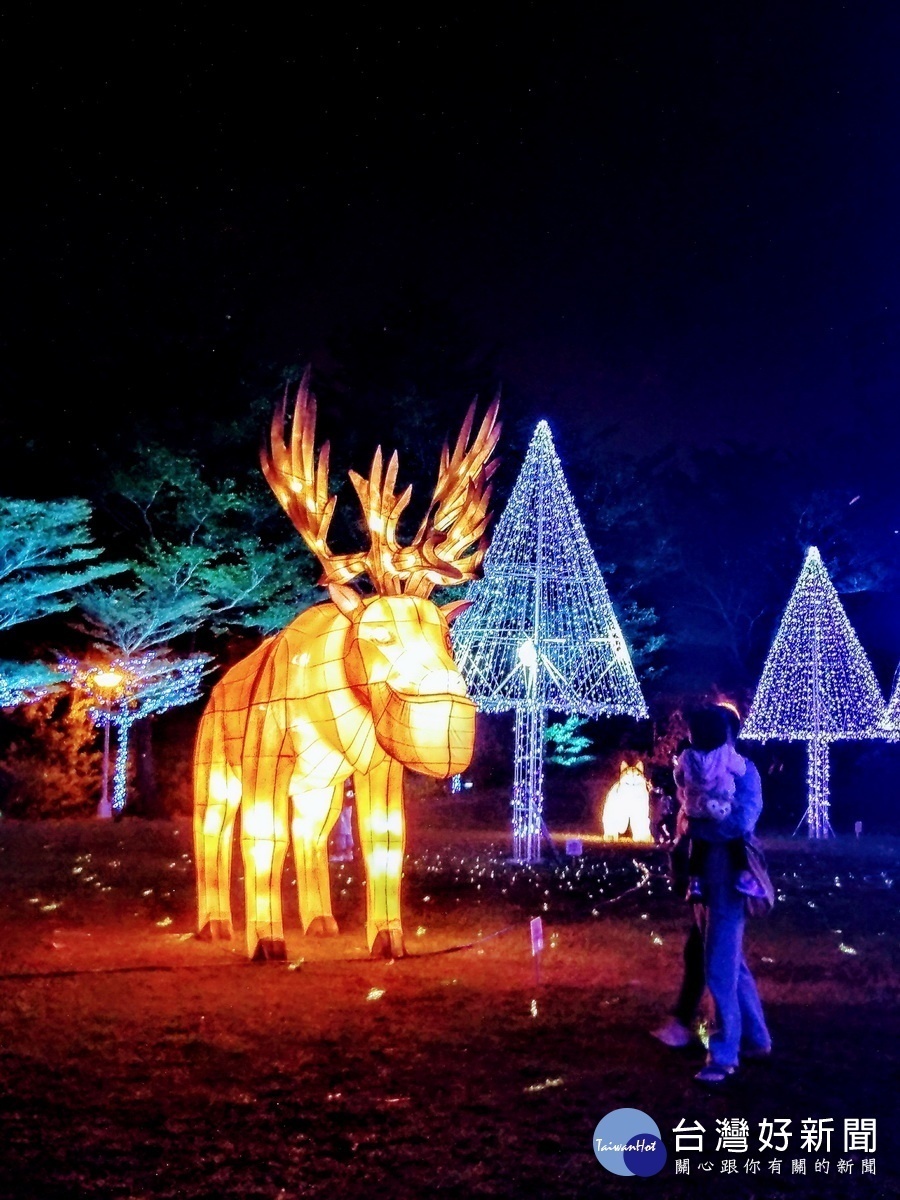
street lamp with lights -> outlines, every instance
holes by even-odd
[[[103,719],[104,732],[101,798],[97,810],[98,819],[111,819],[113,814],[109,792],[110,739],[113,709],[121,697],[126,677],[124,673],[112,667],[91,671],[86,677],[85,682],[87,689],[98,702]]]

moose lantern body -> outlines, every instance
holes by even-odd
[[[246,907],[247,952],[253,958],[285,959],[281,883],[288,844],[294,849],[301,920],[306,933],[335,934],[328,873],[328,837],[341,812],[345,780],[353,775],[359,833],[366,875],[366,933],[372,955],[403,955],[400,890],[405,841],[402,774],[406,768],[440,779],[463,771],[472,759],[476,710],[452,657],[448,623],[466,602],[437,607],[427,596],[435,585],[468,581],[481,563],[493,464],[488,461],[499,433],[493,404],[470,448],[471,409],[452,457],[446,447],[432,505],[411,547],[398,546],[395,525],[410,495],[393,496],[397,465],[394,455],[382,479],[381,454],[377,451],[369,481],[351,473],[373,543],[366,554],[332,556],[324,543],[335,502],[327,493],[327,445],[314,469],[315,406],[303,381],[295,410],[290,447],[284,445],[284,405],[273,421],[271,454],[264,452],[263,469],[276,495],[323,565],[330,601],[311,608],[228,672],[216,686],[200,724],[195,757],[195,853],[198,881],[198,920],[200,936],[231,938],[230,878],[234,828],[239,809]],[[364,598],[346,582],[365,571],[377,592]]]

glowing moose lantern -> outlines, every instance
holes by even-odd
[[[282,873],[289,840],[294,852],[301,920],[306,933],[336,934],[328,873],[328,835],[341,814],[345,779],[352,775],[366,880],[366,933],[372,955],[397,956],[404,954],[400,901],[405,832],[402,783],[405,768],[440,779],[465,770],[471,760],[476,712],[452,656],[448,623],[468,602],[460,601],[439,608],[428,598],[434,587],[469,582],[482,561],[493,463],[489,461],[500,433],[495,400],[470,446],[475,405],[469,411],[452,454],[445,445],[431,505],[410,545],[398,545],[396,528],[412,489],[394,495],[398,464],[394,453],[385,470],[378,447],[368,480],[350,471],[371,542],[367,552],[332,555],[325,542],[337,498],[328,495],[328,443],[315,459],[315,404],[304,378],[295,405],[289,444],[285,442],[286,399],[277,409],[262,460],[263,473],[290,519],[322,565],[330,600],[309,609],[228,672],[216,686],[201,721],[195,755],[195,850],[198,878],[198,928],[202,937],[231,938],[230,881],[234,822],[240,807],[248,956],[285,959],[281,898]],[[377,594],[364,597],[346,584],[366,573]]]

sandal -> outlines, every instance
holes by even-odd
[[[736,1067],[728,1067],[714,1062],[710,1062],[705,1065],[694,1077],[696,1081],[704,1084],[716,1086],[723,1084],[731,1076],[735,1073]]]

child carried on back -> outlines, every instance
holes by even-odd
[[[726,845],[730,863],[736,874],[735,888],[744,895],[759,896],[763,893],[761,886],[749,869],[744,836],[724,836],[728,823],[721,825],[731,813],[735,803],[736,780],[745,774],[746,764],[729,739],[729,721],[721,707],[712,707],[697,710],[687,716],[691,743],[678,757],[674,771],[679,800],[686,818],[690,843],[688,901],[703,900],[703,880],[710,843],[716,841]]]

